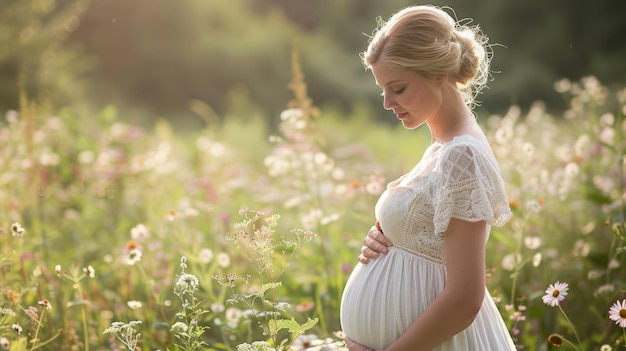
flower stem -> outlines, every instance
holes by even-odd
[[[35,350],[36,346],[38,342],[38,336],[43,320],[44,315],[46,310],[45,307],[43,307],[41,313],[39,317],[39,320],[37,321],[37,325],[34,337],[32,340],[33,344],[31,348],[31,351]]]
[[[81,305],[81,311],[83,328],[84,342],[84,349],[85,351],[89,351],[89,334],[87,322],[87,317],[85,308],[84,303],[82,307]]]
[[[568,317],[567,315],[560,304],[557,305],[562,314],[567,321],[571,329],[577,340],[579,346],[582,347],[582,344],[577,332],[576,331],[571,321]],[[575,349],[579,350],[578,348]]]
[[[580,350],[577,346],[567,339],[565,338],[562,339],[574,348],[575,350],[580,351]]]

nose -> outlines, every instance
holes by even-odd
[[[383,106],[385,110],[391,110],[393,107],[395,103],[395,102],[389,95],[385,94],[384,96],[383,94]]]

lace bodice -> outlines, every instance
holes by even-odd
[[[375,207],[375,214],[385,234],[397,247],[435,262],[443,263],[445,258],[443,247],[443,236],[452,217],[472,222],[484,220],[488,223],[484,239],[487,239],[492,225],[503,225],[511,215],[498,165],[488,145],[484,142],[470,135],[461,135],[446,143],[434,143],[426,151],[422,159],[410,172],[387,185],[387,189],[381,196]]]

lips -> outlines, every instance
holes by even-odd
[[[404,118],[409,113],[405,112],[403,113],[396,113],[397,118],[400,119]]]

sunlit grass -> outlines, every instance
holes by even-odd
[[[126,123],[112,106],[93,116],[84,116],[71,107],[52,115],[25,101],[23,110],[9,112],[0,123],[0,275],[0,350],[110,350],[136,346],[143,350],[235,349],[242,343],[253,349],[288,347],[299,350],[309,346],[339,348],[342,342],[338,317],[341,292],[369,227],[373,224],[373,206],[386,184],[415,164],[429,141],[425,131],[409,132],[362,116],[368,111],[355,109],[349,117],[313,106],[296,68],[291,87],[296,96],[281,117],[278,132],[271,135],[266,124],[256,116],[231,116],[183,136],[162,121],[151,131]],[[591,77],[578,82],[560,81],[555,88],[571,101],[571,108],[553,117],[541,103],[525,108],[514,106],[503,116],[479,116],[502,168],[514,217],[504,228],[494,228],[487,248],[488,284],[518,345],[527,350],[546,350],[549,341],[572,340],[579,349],[617,349],[625,343],[619,307],[609,320],[609,309],[625,296],[624,177],[626,90],[610,92]],[[226,240],[242,229],[235,226],[242,208],[280,216],[280,221],[272,222],[272,229],[281,241],[296,227],[317,234],[293,252],[288,246],[271,246],[274,263],[284,267],[284,272],[260,283],[241,278],[238,292],[214,277],[251,277],[259,272],[241,249]],[[559,304],[568,318],[541,302],[547,286],[555,281],[569,283],[568,297]],[[199,279],[193,291],[176,288],[182,276]]]

